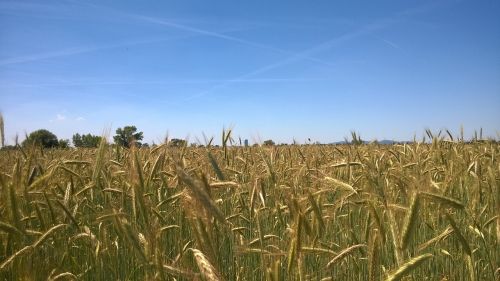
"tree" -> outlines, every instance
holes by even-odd
[[[69,139],[60,139],[58,142],[58,147],[61,148],[65,149],[69,147],[69,143],[70,143]]]
[[[18,147],[13,145],[7,145],[5,147],[4,145],[1,149],[0,147],[0,150],[14,150],[18,149]]]
[[[268,140],[264,141],[263,145],[268,146],[274,146],[275,144],[276,143],[272,140]]]
[[[98,147],[100,142],[101,142],[102,137],[90,134],[83,134],[81,135],[77,133],[73,135],[72,140],[75,147],[79,147],[92,148]]]
[[[77,133],[73,135],[72,138],[73,145],[76,147],[83,147],[83,145],[82,136],[79,134]]]
[[[137,128],[134,126],[126,126],[122,129],[123,128],[118,128],[116,131],[116,135],[113,137],[115,144],[129,148],[133,145],[140,147],[141,145],[140,141],[143,139],[143,132],[137,132]]]
[[[59,144],[58,140],[56,135],[55,135],[49,131],[44,129],[40,129],[29,134],[29,136],[22,142],[23,146],[30,145],[37,145],[41,146],[45,148],[50,148],[57,147]]]
[[[186,146],[187,144],[186,140],[184,140],[175,138],[171,140],[168,143],[169,146],[180,147]]]

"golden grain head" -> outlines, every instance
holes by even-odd
[[[411,276],[416,280],[498,280],[498,240],[500,236],[500,222],[498,211],[500,145],[493,141],[464,143],[459,137],[445,142],[439,134],[432,134],[432,143],[329,145],[301,145],[250,147],[233,146],[232,130],[225,130],[222,138],[223,146],[187,147],[164,144],[153,148],[125,148],[108,144],[104,137],[98,148],[58,149],[42,149],[24,148],[0,151],[0,280],[264,280],[405,280]]]

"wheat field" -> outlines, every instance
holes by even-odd
[[[371,144],[347,145],[301,145],[245,147],[233,146],[230,132],[224,132],[221,147],[170,147],[164,144],[154,148],[125,149],[102,142],[98,149],[42,149],[34,147],[0,152],[0,280],[500,280],[500,160],[500,145],[494,141],[466,142],[434,137],[433,142],[386,145]]]

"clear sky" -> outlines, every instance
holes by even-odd
[[[202,139],[202,132],[218,139],[223,127],[233,127],[235,135],[250,141],[272,139],[278,142],[306,141],[332,142],[342,140],[354,129],[365,139],[390,139],[407,140],[421,136],[426,128],[437,130],[447,128],[458,134],[462,124],[468,134],[482,127],[486,135],[497,137],[500,131],[500,1],[355,1],[351,0],[339,1],[185,1],[8,1],[0,0],[0,109],[5,119],[6,141],[12,144],[16,133],[22,140],[25,134],[43,127],[62,138],[71,138],[74,132],[100,134],[105,129],[114,130],[125,125],[134,125],[144,132],[146,142],[161,142],[168,132],[170,137]]]

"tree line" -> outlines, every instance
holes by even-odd
[[[60,139],[53,133],[45,129],[40,129],[30,133],[21,144],[23,146],[29,146],[33,145],[40,146],[44,148],[66,148],[70,147],[70,139]],[[114,144],[119,146],[128,148],[135,147],[149,147],[149,144],[142,142],[144,133],[137,130],[136,126],[123,126],[125,127],[116,129],[115,134],[113,137]],[[71,141],[74,147],[81,148],[94,148],[98,147],[102,140],[102,136],[94,135],[90,133],[84,134],[77,133],[72,136]],[[186,140],[173,138],[167,142],[171,146],[183,147],[187,145]],[[15,146],[1,146],[4,148],[15,148]]]

